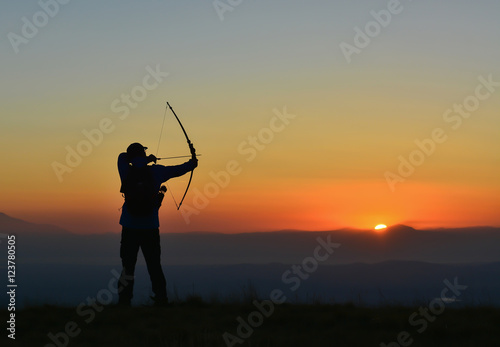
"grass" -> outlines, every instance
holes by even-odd
[[[16,312],[16,340],[4,343],[7,333],[5,329],[0,338],[0,345],[31,346],[130,346],[195,347],[227,346],[222,336],[226,332],[238,337],[238,316],[245,321],[257,308],[252,304],[206,302],[195,296],[183,302],[178,302],[169,307],[136,307],[128,308],[109,306],[99,312],[88,306],[79,311],[75,308],[50,306],[29,307]],[[254,329],[249,336],[233,346],[274,346],[316,346],[380,346],[382,342],[392,347],[400,344],[388,344],[396,341],[401,331],[407,331],[412,341],[411,346],[496,346],[500,336],[500,330],[495,325],[500,320],[500,309],[486,307],[452,308],[447,307],[443,313],[437,316],[431,315],[432,322],[418,314],[419,324],[410,324],[409,317],[418,311],[420,307],[407,307],[391,306],[375,308],[359,307],[351,304],[337,305],[318,304],[314,305],[288,304],[275,305],[274,312],[263,320],[262,324]],[[77,336],[69,338],[61,335],[70,321],[69,331]],[[58,344],[49,340],[49,332],[57,336]],[[424,320],[428,326],[420,333],[416,330],[424,326]],[[8,311],[1,310],[2,317],[8,317]]]

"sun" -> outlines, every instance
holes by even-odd
[[[374,229],[378,231],[382,231],[382,230],[387,228],[388,227],[384,224],[379,224],[375,226]]]

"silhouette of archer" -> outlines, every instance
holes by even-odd
[[[139,143],[132,143],[125,152],[120,154],[118,158],[118,169],[121,181],[121,187],[120,192],[124,194],[125,201],[122,208],[120,223],[122,227],[120,253],[123,268],[118,286],[119,304],[130,306],[133,297],[134,275],[139,248],[142,250],[152,284],[153,298],[155,304],[164,304],[168,303],[165,279],[160,261],[161,247],[160,249],[159,219],[158,214],[166,189],[162,184],[171,178],[181,176],[195,169],[198,164],[194,147],[189,143],[191,154],[191,159],[181,165],[171,166],[156,165],[157,158],[153,155],[146,156],[146,148]],[[148,165],[151,161],[154,165]]]

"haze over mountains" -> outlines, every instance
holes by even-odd
[[[444,280],[458,278],[459,283],[467,285],[468,289],[461,299],[469,304],[500,304],[500,261],[500,228],[484,227],[458,229],[416,230],[407,226],[397,225],[380,234],[370,230],[343,230],[316,232],[288,231],[235,234],[201,233],[162,233],[162,260],[170,294],[181,297],[194,293],[208,298],[215,295],[225,298],[241,295],[252,288],[264,296],[275,288],[282,288],[293,300],[354,301],[373,304],[397,301],[403,303],[430,299],[440,293]],[[0,234],[16,234],[19,303],[54,303],[75,305],[104,288],[113,276],[111,270],[121,271],[119,252],[120,235],[111,233],[86,235],[71,233],[55,226],[35,224],[0,214]],[[285,275],[294,264],[301,265],[305,259],[314,255],[314,249],[319,246],[318,237],[341,245],[308,276],[307,280],[301,280],[298,290],[290,291],[293,274]],[[148,276],[140,253],[136,275],[138,279],[135,302],[139,304],[147,299],[150,292]],[[0,236],[0,254],[6,254],[6,240]],[[2,264],[0,270],[2,278],[6,278],[6,267]]]
[[[162,233],[162,263],[174,265],[204,265],[249,263],[258,264],[279,263],[290,264],[301,262],[304,257],[310,256],[318,243],[316,239],[330,237],[331,241],[341,245],[333,256],[328,259],[324,264],[373,263],[392,260],[417,261],[437,263],[467,263],[500,261],[500,228],[482,227],[455,229],[417,230],[407,226],[399,225],[388,228],[384,233],[377,233],[371,230],[353,230],[349,229],[319,232],[289,231],[230,234],[208,233]],[[119,245],[120,235],[116,233],[82,235],[69,232],[55,226],[35,224],[0,214],[0,233],[14,233],[18,235],[18,256],[20,262],[30,262],[45,263],[56,262],[109,265],[119,264]]]

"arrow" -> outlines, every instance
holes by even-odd
[[[171,159],[182,158],[188,157],[192,157],[192,155],[185,155],[181,156],[175,156],[171,157],[157,158],[157,160]],[[201,156],[201,154],[197,154],[196,156]]]

